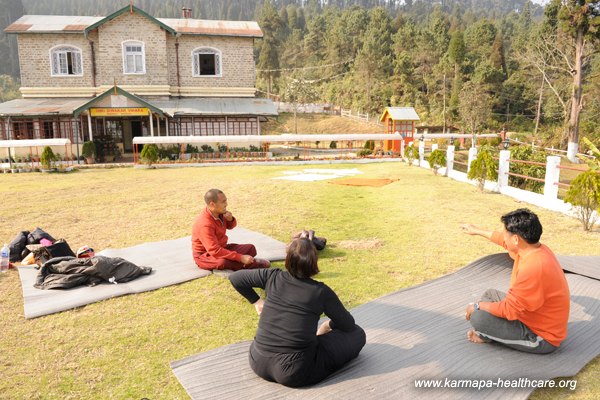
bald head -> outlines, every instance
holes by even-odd
[[[212,202],[217,203],[219,199],[219,194],[224,194],[221,190],[217,189],[211,189],[205,193],[204,198],[206,205],[208,205]]]

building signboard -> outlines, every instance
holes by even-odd
[[[149,109],[142,107],[136,107],[132,108],[90,108],[90,113],[92,117],[113,117],[136,116],[145,116],[149,115]]]

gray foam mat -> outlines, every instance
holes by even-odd
[[[534,389],[492,388],[482,390],[453,388],[415,389],[415,379],[489,379],[493,381],[524,378],[533,379],[545,379],[573,376],[600,352],[600,281],[568,272],[567,277],[571,292],[571,308],[568,337],[557,351],[549,355],[526,354],[494,344],[477,345],[467,341],[466,334],[471,325],[463,318],[467,303],[477,300],[486,289],[493,288],[506,291],[509,285],[512,261],[506,254],[495,254],[478,260],[456,272],[426,283],[389,294],[351,310],[357,322],[367,332],[367,343],[358,358],[324,381],[314,386],[300,389],[293,389],[259,379],[250,369],[247,358],[249,342],[236,343],[170,363],[175,375],[192,399],[305,399],[354,399],[417,398],[526,399]],[[593,275],[600,266],[600,257],[568,257],[568,270],[583,269]]]
[[[172,240],[146,243],[124,249],[105,249],[97,254],[112,257],[120,257],[141,266],[148,266],[153,268],[152,273],[138,278],[130,282],[117,284],[101,284],[93,287],[81,286],[66,290],[43,290],[32,287],[39,272],[32,266],[22,266],[18,268],[23,291],[25,318],[33,318],[70,309],[106,299],[132,293],[139,293],[208,276],[212,272],[200,269],[194,264],[191,248],[191,236]],[[259,257],[271,260],[283,260],[285,256],[285,244],[263,234],[239,227],[228,232],[229,243],[251,243],[256,246]]]

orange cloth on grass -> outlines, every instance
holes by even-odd
[[[347,178],[345,179],[339,179],[331,181],[329,183],[342,185],[355,186],[364,186],[379,187],[384,186],[391,183],[399,180],[400,179],[384,178],[379,179],[359,178]]]
[[[495,316],[509,320],[519,320],[535,333],[557,348],[567,335],[567,325],[570,307],[570,295],[568,285],[563,271],[555,255],[547,246],[540,244],[540,246],[523,257],[511,252],[510,255],[514,260],[510,286],[505,299],[499,302],[491,303],[489,312]],[[506,248],[502,232],[496,231],[492,233],[491,241]]]

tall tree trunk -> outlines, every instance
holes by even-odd
[[[584,46],[584,39],[583,30],[579,29],[577,33],[575,51],[575,63],[573,77],[573,81],[570,116],[568,124],[568,149],[567,156],[571,162],[577,162],[576,153],[578,152],[579,128],[580,113],[582,109],[582,62]]]
[[[538,131],[540,119],[541,117],[541,111],[543,96],[543,91],[545,83],[545,79],[542,75],[542,81],[540,89],[540,93],[539,95],[536,114],[536,119],[534,132],[534,136],[536,136]]]
[[[270,99],[271,99],[272,87],[273,78],[272,80],[272,74],[273,73],[269,72],[268,77],[268,81],[267,98]]]
[[[442,133],[446,133],[446,74],[444,71],[443,78],[443,129]]]
[[[294,133],[296,134],[298,133],[297,124],[297,117],[298,105],[296,102],[294,105]]]
[[[371,102],[371,70],[369,69],[367,73],[367,89],[366,93],[367,103],[367,107],[369,107]]]

